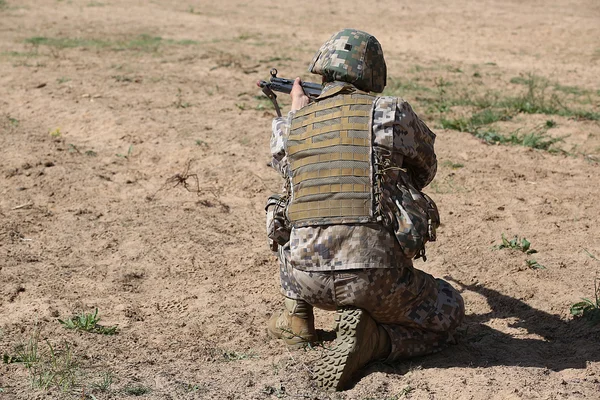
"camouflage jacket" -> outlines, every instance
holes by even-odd
[[[393,233],[380,224],[368,224],[336,225],[292,228],[289,245],[289,258],[293,267],[307,271],[323,271],[370,268],[391,268],[411,264],[411,259],[406,256]],[[437,161],[434,149],[435,134],[420,120],[407,102],[399,98],[383,96],[377,98],[374,108],[372,132],[374,153],[380,156],[387,165],[401,167],[406,171],[405,176],[416,189],[420,190],[432,181],[437,169]],[[272,123],[272,133],[270,145],[272,157],[271,164],[285,179],[284,192],[289,187],[288,166],[285,142],[295,112],[291,112],[285,117],[275,118]],[[389,204],[391,199],[402,198],[403,194],[394,186],[385,186],[383,192],[386,199],[382,203]],[[334,82],[326,85],[323,94],[345,82]],[[402,171],[392,171],[393,176]]]

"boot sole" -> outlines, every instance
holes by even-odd
[[[362,328],[365,323],[365,318],[370,318],[363,309],[355,308],[338,311],[336,318],[338,337],[334,348],[329,351],[317,364],[314,368],[314,378],[319,386],[327,389],[344,390],[351,381],[352,375],[363,366],[356,365],[355,358],[359,356],[359,349],[357,345],[358,339],[357,334]]]

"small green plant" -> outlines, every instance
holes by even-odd
[[[10,116],[7,116],[8,122],[10,126],[14,128],[18,127],[20,123],[17,119]]]
[[[532,269],[546,269],[546,267],[538,262],[534,259],[527,259],[526,262],[527,266]]]
[[[132,156],[134,148],[133,144],[132,146],[131,144],[129,147],[126,155],[118,153],[116,155],[117,157],[124,158],[128,160]]]
[[[99,324],[101,319],[98,315],[98,309],[97,307],[93,313],[82,313],[66,320],[57,319],[66,329],[80,330],[88,332],[109,335],[113,335],[117,333],[117,326],[106,327]]]
[[[591,258],[597,261],[600,261],[600,259],[599,259],[591,253],[586,249],[583,249],[586,254]]]
[[[224,350],[222,353],[223,360],[227,362],[244,360],[254,358],[258,357],[253,353],[245,353],[241,352],[231,351]]]
[[[572,316],[576,317],[580,317],[584,318],[588,320],[590,324],[595,325],[600,321],[600,288],[598,285],[598,278],[595,278],[594,283],[594,300],[587,298],[582,298],[582,301],[574,304],[570,307],[570,312]]]
[[[100,380],[97,382],[92,383],[91,387],[95,390],[97,390],[101,392],[108,392],[113,382],[113,377],[114,379],[113,373],[110,371],[106,371],[100,374]]]
[[[445,160],[442,164],[444,166],[448,167],[452,169],[459,169],[464,167],[464,164],[460,163],[455,163],[449,160]]]
[[[77,147],[77,146],[71,143],[69,145],[68,152],[75,152],[79,154],[81,154],[80,150]]]
[[[537,253],[537,250],[531,248],[531,243],[525,238],[519,239],[518,235],[509,241],[503,234],[501,235],[502,241],[501,245],[495,246],[495,248],[500,249],[512,249],[521,251],[527,254],[532,254]]]
[[[180,88],[177,88],[178,92],[176,96],[176,100],[174,103],[175,107],[178,108],[188,108],[192,105],[188,102],[183,101],[183,97],[182,92]]]
[[[21,343],[15,347],[15,354],[12,355],[7,353],[3,353],[3,362],[6,364],[18,363],[22,363],[28,369],[40,361],[40,358],[38,350],[39,336],[39,332],[35,331],[26,343]]]
[[[65,77],[61,77],[57,79],[57,83],[60,84],[66,83],[67,82],[71,80],[70,78]]]
[[[126,394],[134,396],[142,396],[151,392],[151,388],[139,385],[137,386],[129,386],[124,388],[123,390]]]
[[[84,153],[86,156],[95,157],[97,156],[97,153],[94,151],[92,150],[88,150]]]
[[[194,393],[199,391],[201,388],[201,386],[197,384],[188,384],[184,387],[187,393]]]
[[[401,390],[399,394],[398,393],[398,398],[404,397],[405,396],[411,393],[415,390],[415,388],[409,385],[407,386]]]
[[[55,138],[59,138],[62,134],[60,128],[56,128],[55,130],[51,130],[49,133],[49,135]]]

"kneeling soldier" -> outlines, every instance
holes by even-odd
[[[383,92],[386,82],[386,66],[381,47],[376,38],[362,31],[345,29],[332,36],[317,52],[309,68],[310,72],[321,75],[324,87],[320,96],[312,102],[305,96],[297,78],[291,94],[292,104],[290,113],[273,121],[271,142],[272,164],[285,178],[285,191],[282,196],[272,196],[267,205],[267,225],[280,261],[280,273],[285,309],[269,321],[268,333],[293,347],[299,347],[317,339],[314,324],[313,307],[336,311],[337,341],[314,368],[315,378],[320,386],[340,390],[348,387],[355,372],[374,360],[395,360],[432,353],[453,342],[453,333],[464,317],[464,305],[461,295],[449,284],[413,267],[412,258],[425,258],[425,242],[435,240],[435,230],[439,224],[439,215],[433,201],[420,191],[435,177],[437,163],[434,147],[435,134],[416,115],[409,104],[401,98],[372,95]]]

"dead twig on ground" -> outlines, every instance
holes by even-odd
[[[189,192],[195,193],[199,197],[203,192],[200,187],[198,175],[194,173],[190,173],[190,166],[194,160],[190,158],[187,162],[183,171],[174,175],[167,179],[163,185],[153,194],[146,197],[147,200],[153,200],[159,192],[168,188],[172,189],[181,185]],[[206,188],[217,198],[219,197],[214,188]],[[192,183],[188,182],[191,178]]]
[[[33,206],[33,202],[28,202],[14,207],[10,210],[17,210],[27,208],[31,208],[29,207]]]

